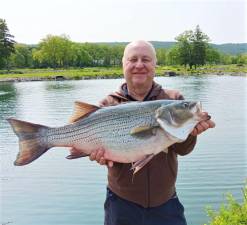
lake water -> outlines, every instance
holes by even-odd
[[[53,81],[12,83],[0,83],[0,163],[1,167],[0,176],[1,189],[0,194],[0,224],[27,225],[98,225],[103,224],[103,203],[105,198],[106,180],[106,168],[84,158],[73,160],[64,159],[68,154],[67,148],[53,148],[33,163],[22,167],[12,166],[18,151],[18,142],[5,118],[14,117],[51,126],[60,126],[65,124],[72,113],[74,100],[79,100],[95,104],[104,96],[122,83],[122,79],[109,80],[54,81]],[[241,190],[247,176],[247,149],[246,145],[247,135],[247,97],[246,93],[247,81],[246,77],[214,76],[205,76],[203,77],[168,77],[155,79],[165,88],[176,89],[181,91],[187,100],[201,100],[204,109],[208,111],[217,124],[216,128],[208,131],[199,136],[197,145],[192,153],[183,157],[179,157],[179,174],[177,182],[177,192],[185,207],[187,220],[189,225],[201,225],[208,221],[205,210],[206,205],[217,209],[221,202],[225,200],[224,194],[231,191],[239,202],[242,198]]]

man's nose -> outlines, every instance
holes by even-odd
[[[136,64],[136,68],[142,68],[144,66],[142,60],[140,59],[138,60],[137,60]]]

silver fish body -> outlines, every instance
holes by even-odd
[[[144,159],[149,155],[155,155],[162,151],[166,151],[169,146],[177,142],[184,141],[197,123],[202,120],[205,120],[202,115],[200,103],[176,100],[155,100],[157,101],[139,102],[135,102],[102,108],[94,106],[94,110],[86,109],[86,115],[84,112],[80,116],[80,110],[84,107],[82,102],[82,107],[77,108],[77,117],[73,123],[57,128],[50,128],[42,125],[30,123],[14,119],[8,119],[13,129],[19,138],[20,150],[14,165],[24,165],[29,163],[36,159],[50,148],[55,147],[71,147],[71,154],[67,158],[72,159],[88,155],[95,149],[103,148],[106,151],[104,157],[109,160],[125,163],[136,162]],[[90,105],[86,104],[86,106],[90,108]]]

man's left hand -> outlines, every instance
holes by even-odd
[[[210,128],[214,128],[215,126],[215,122],[210,119],[208,120],[199,122],[196,126],[191,133],[192,136],[196,136],[200,134]]]

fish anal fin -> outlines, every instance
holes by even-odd
[[[89,156],[89,154],[85,153],[82,151],[75,148],[71,148],[70,151],[71,154],[66,157],[68,159],[74,159],[84,157]]]
[[[100,108],[100,107],[86,103],[77,101],[75,103],[74,112],[72,116],[69,121],[71,123],[75,122],[83,118],[84,117],[88,116],[89,114],[94,112]]]
[[[134,173],[132,174],[135,174],[145,166],[154,156],[154,154],[149,154],[151,155],[146,155],[145,158],[142,159],[137,161],[134,163],[133,164],[131,168],[133,171],[134,169]]]

